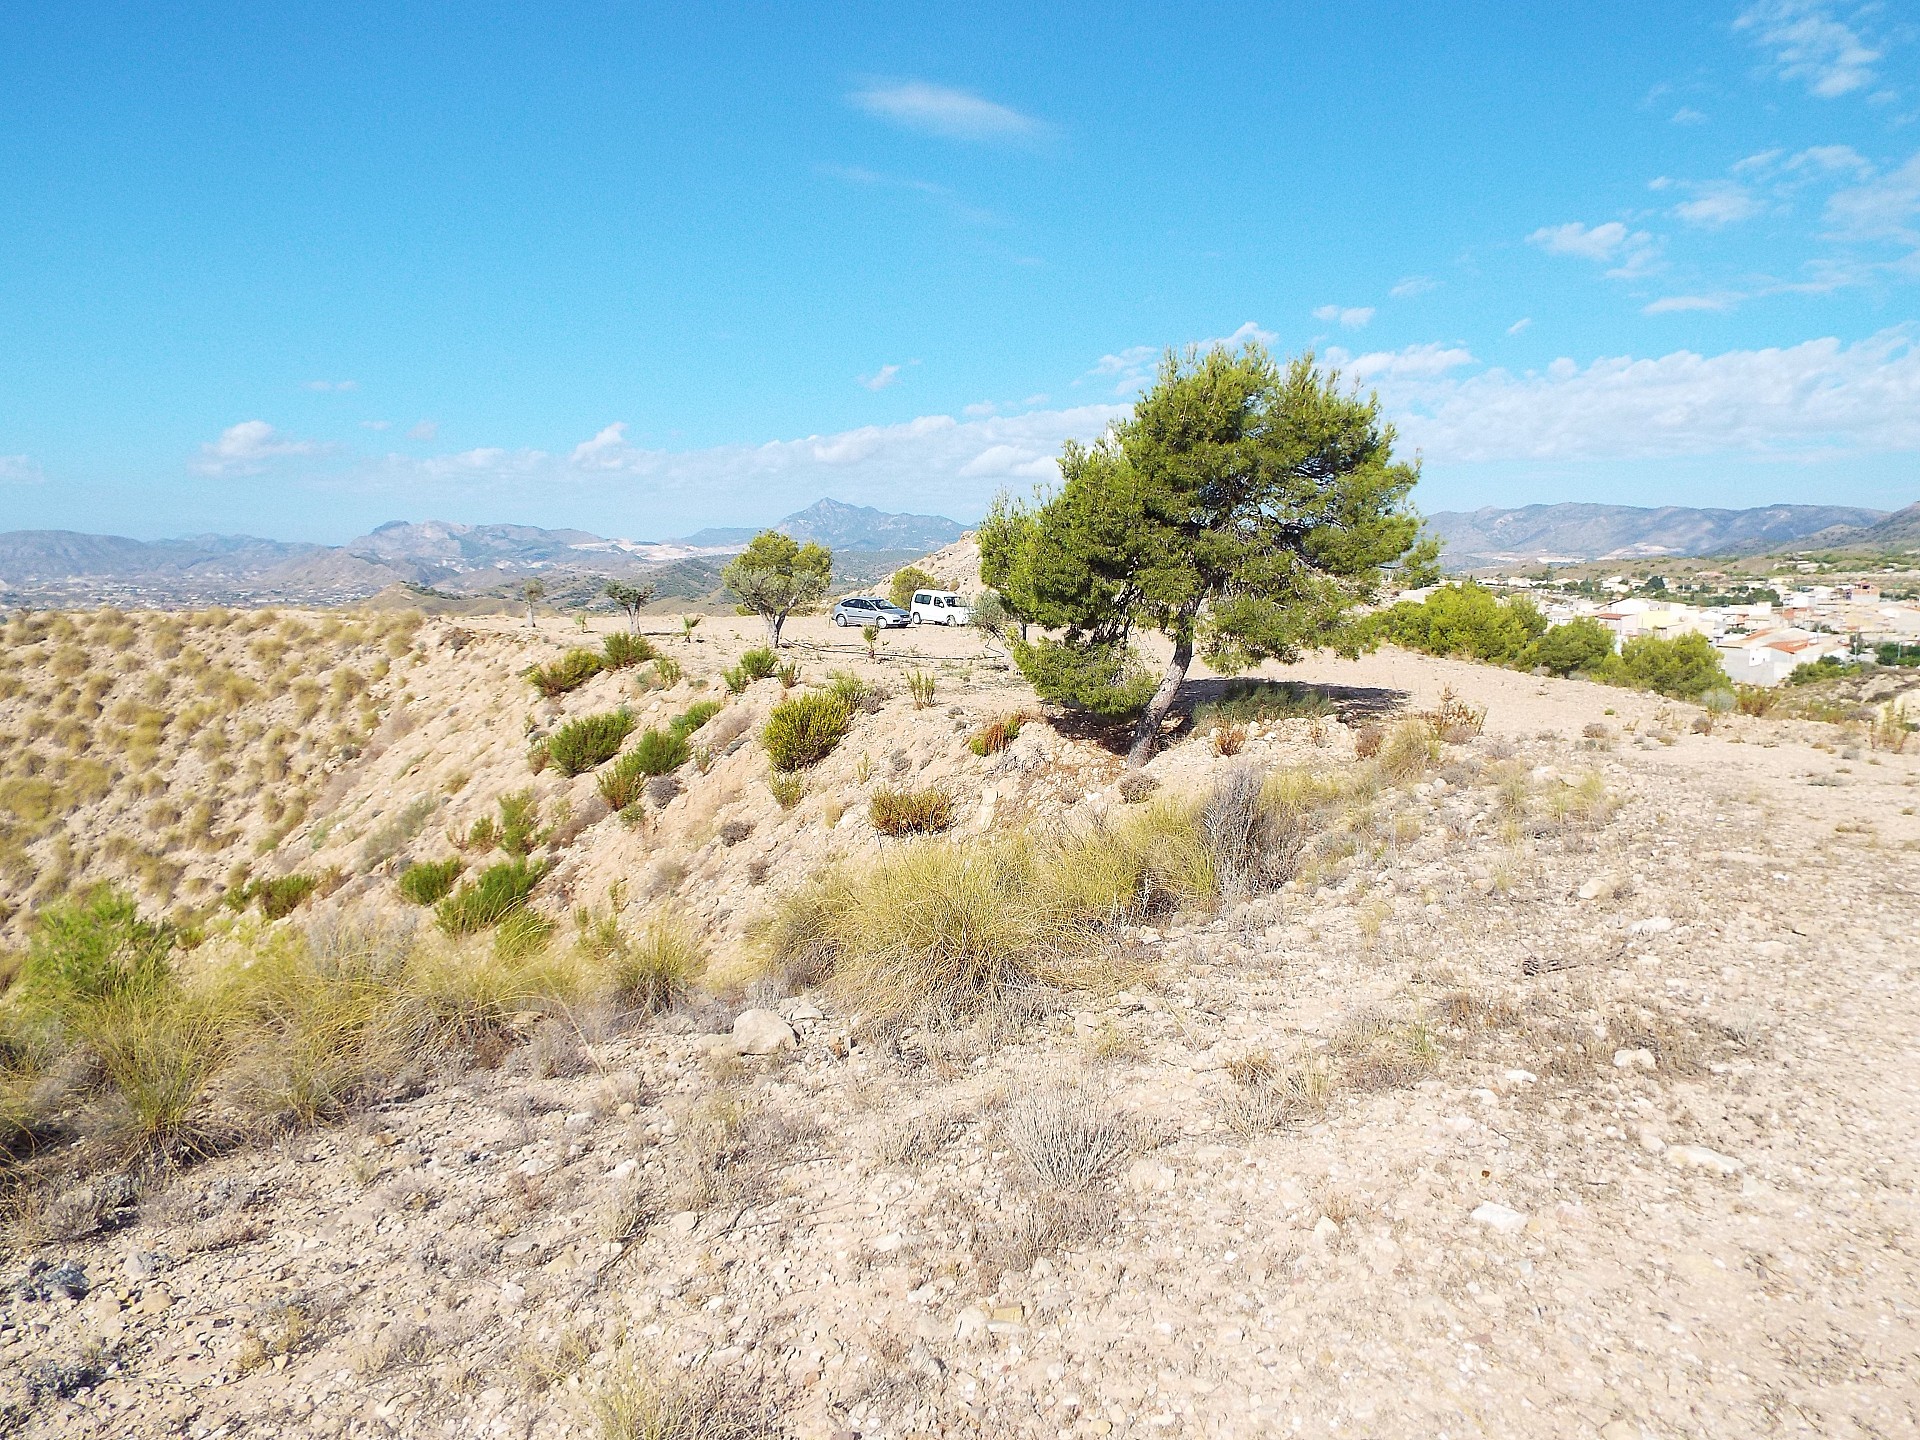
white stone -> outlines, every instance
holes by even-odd
[[[1674,922],[1667,916],[1654,916],[1633,922],[1629,927],[1629,934],[1662,934],[1672,930]]]
[[[1515,1234],[1525,1228],[1528,1219],[1527,1215],[1498,1202],[1489,1201],[1481,1204],[1471,1212],[1471,1219],[1502,1234]]]
[[[1665,1154],[1669,1160],[1686,1168],[1709,1170],[1724,1176],[1731,1176],[1744,1169],[1744,1162],[1702,1146],[1690,1145],[1677,1145],[1666,1148]]]
[[[797,1042],[794,1032],[780,1016],[771,1010],[751,1009],[741,1013],[734,1022],[732,1036],[743,1054],[767,1055],[792,1046]]]
[[[1634,1069],[1653,1071],[1656,1067],[1656,1059],[1651,1050],[1644,1048],[1623,1048],[1616,1051],[1613,1057],[1614,1068],[1623,1070]]]
[[[1618,882],[1614,877],[1603,875],[1591,877],[1579,887],[1577,894],[1579,899],[1587,901],[1613,898],[1618,889]]]
[[[1338,1223],[1323,1214],[1316,1222],[1312,1231],[1313,1239],[1318,1243],[1325,1245],[1338,1238],[1341,1233]]]

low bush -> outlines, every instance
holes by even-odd
[[[414,904],[424,906],[436,904],[450,893],[463,868],[461,857],[455,856],[442,861],[432,862],[418,862],[407,867],[398,880],[397,887],[401,895]]]
[[[706,965],[705,951],[686,922],[674,914],[660,914],[649,920],[636,935],[621,928],[612,910],[602,913],[585,912],[580,919],[579,947],[621,1005],[650,1014],[667,1009],[681,1001]]]
[[[791,810],[799,804],[805,793],[804,780],[798,773],[782,773],[776,771],[768,776],[768,789],[782,810]]]
[[[613,811],[625,811],[642,798],[648,774],[642,767],[636,754],[628,753],[601,772],[597,778],[598,793]]]
[[[614,756],[634,727],[634,717],[624,709],[584,717],[562,726],[548,738],[548,752],[552,765],[565,776],[576,776],[596,767]]]
[[[634,746],[630,757],[641,773],[646,776],[665,775],[686,763],[689,753],[688,743],[683,733],[675,727],[664,730],[650,729],[641,735]]]
[[[907,674],[908,689],[915,709],[926,709],[933,703],[936,694],[937,680],[933,672],[915,669]]]
[[[850,712],[876,713],[889,697],[889,692],[884,686],[868,681],[849,671],[836,671],[830,677],[829,692],[844,703]]]
[[[1033,688],[1047,700],[1079,709],[1105,720],[1116,722],[1132,720],[1145,709],[1159,683],[1132,648],[1119,641],[1103,645],[1068,645],[1043,636],[1031,641],[1012,639],[1010,649],[1016,664]]]
[[[723,703],[716,700],[698,701],[670,722],[670,729],[682,736],[688,736],[699,730],[714,716],[724,708]]]
[[[436,908],[436,919],[441,929],[451,935],[465,935],[493,926],[525,904],[544,873],[544,868],[522,859],[495,864],[440,901]]]
[[[1003,751],[1019,736],[1024,718],[1015,714],[996,718],[986,723],[970,738],[969,747],[977,756],[986,757]]]
[[[788,698],[773,707],[761,736],[774,771],[789,774],[813,765],[829,756],[848,732],[852,718],[847,704],[832,692],[813,692]]]
[[[910,790],[889,787],[876,791],[870,799],[870,819],[880,833],[893,837],[935,834],[949,828],[954,821],[954,804],[951,796],[937,788]]]
[[[544,697],[553,698],[576,689],[602,671],[602,657],[591,649],[571,649],[558,659],[543,666],[536,665],[525,672],[525,677]]]
[[[683,669],[677,661],[669,657],[659,657],[652,662],[649,683],[655,688],[670,689],[679,683],[683,677]]]
[[[314,893],[320,882],[315,876],[294,872],[286,875],[253,881],[246,886],[244,899],[258,905],[263,915],[269,920],[283,919]]]
[[[169,957],[177,938],[170,927],[143,920],[131,895],[104,884],[76,897],[49,903],[36,914],[18,985],[32,1003],[59,1010],[115,996],[149,991],[164,983],[169,975]]]
[[[643,637],[625,632],[613,632],[604,637],[601,667],[610,670],[624,669],[656,659],[657,652],[650,642]]]
[[[1208,728],[1277,720],[1325,718],[1335,714],[1336,706],[1323,690],[1295,682],[1235,680],[1228,683],[1217,699],[1197,706],[1192,715],[1193,728],[1198,731]]]

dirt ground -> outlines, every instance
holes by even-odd
[[[729,993],[645,1026],[545,1025],[495,1070],[469,1069],[345,1124],[160,1178],[127,1228],[18,1250],[0,1309],[0,1430],[39,1436],[593,1436],[595,1403],[631,1362],[676,1385],[707,1379],[809,1440],[927,1436],[1886,1437],[1920,1433],[1920,1265],[1914,1231],[1920,1164],[1920,754],[1875,754],[1831,727],[1730,716],[1695,734],[1699,710],[1652,696],[1391,652],[1268,670],[1331,690],[1340,719],[1259,724],[1234,759],[1183,736],[1153,763],[1164,794],[1205,793],[1231,766],[1352,768],[1360,720],[1456,695],[1485,710],[1485,729],[1351,817],[1356,849],[1279,889],[1129,927],[1114,942],[1136,968],[1124,989],[1066,994],[994,1029],[875,1038],[828,994]],[[896,772],[953,789],[962,838],[1125,815],[1113,756],[1041,722],[994,758],[965,750],[974,724],[1032,700],[971,632],[894,631],[871,662],[858,635],[809,618],[788,627],[803,682],[849,666],[896,685],[787,812],[773,804],[750,732],[641,831],[591,816],[559,873],[577,902],[628,880],[635,908],[677,896],[727,948],[774,895],[821,862],[876,853],[861,796]],[[573,627],[546,621],[422,663],[412,731],[372,751],[318,856],[341,855],[426,772],[403,768],[486,718],[494,738],[431,763],[472,772],[471,805],[524,778],[522,648],[571,643]],[[759,628],[725,617],[663,644],[702,686]],[[747,1005],[777,1011],[788,1036],[768,1055],[742,1054],[732,1022]],[[87,1299],[29,1298],[28,1260],[83,1266]],[[917,711],[896,688],[910,665],[939,671],[938,702]],[[335,902],[376,904],[387,881],[371,872]],[[756,715],[780,693],[768,680],[734,702]],[[657,1197],[643,1222],[618,1223],[633,1194]],[[1121,1138],[1094,1155],[1087,1118]],[[1063,1135],[1086,1170],[1060,1173]]]

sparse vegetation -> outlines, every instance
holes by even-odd
[[[935,834],[950,827],[954,818],[953,798],[943,790],[936,788],[909,790],[888,787],[878,790],[871,796],[869,809],[872,823],[881,834],[898,837]]]
[[[909,692],[915,709],[925,709],[932,705],[936,691],[936,676],[930,671],[916,669],[909,672],[906,678]]]
[[[847,703],[833,693],[816,691],[785,699],[773,707],[761,734],[771,765],[776,772],[790,773],[812,766],[831,754],[848,732],[852,719]]]
[[[604,637],[601,664],[606,670],[620,670],[658,659],[654,646],[645,638],[629,632],[614,632]]]
[[[548,754],[550,762],[561,774],[572,777],[597,767],[616,754],[634,727],[632,712],[622,709],[585,717],[562,726],[548,738]]]
[[[562,657],[545,665],[536,665],[525,672],[528,680],[543,696],[554,698],[578,688],[602,672],[602,656],[588,649],[574,649],[566,652]]]
[[[460,857],[454,856],[442,861],[417,863],[407,867],[398,880],[397,887],[402,896],[416,905],[427,906],[436,904],[450,893],[465,864]]]
[[[492,865],[439,902],[436,908],[436,918],[440,928],[450,935],[465,935],[493,926],[524,905],[544,873],[542,868],[523,858]]]

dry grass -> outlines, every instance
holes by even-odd
[[[890,837],[901,837],[936,834],[949,828],[954,820],[954,801],[948,793],[938,788],[915,790],[886,787],[874,792],[869,803],[870,820],[880,833]]]
[[[628,1355],[617,1359],[592,1393],[589,1410],[597,1440],[777,1440],[789,1433],[781,1418],[784,1409],[770,1383],[739,1371],[698,1375],[670,1374],[663,1366]]]

